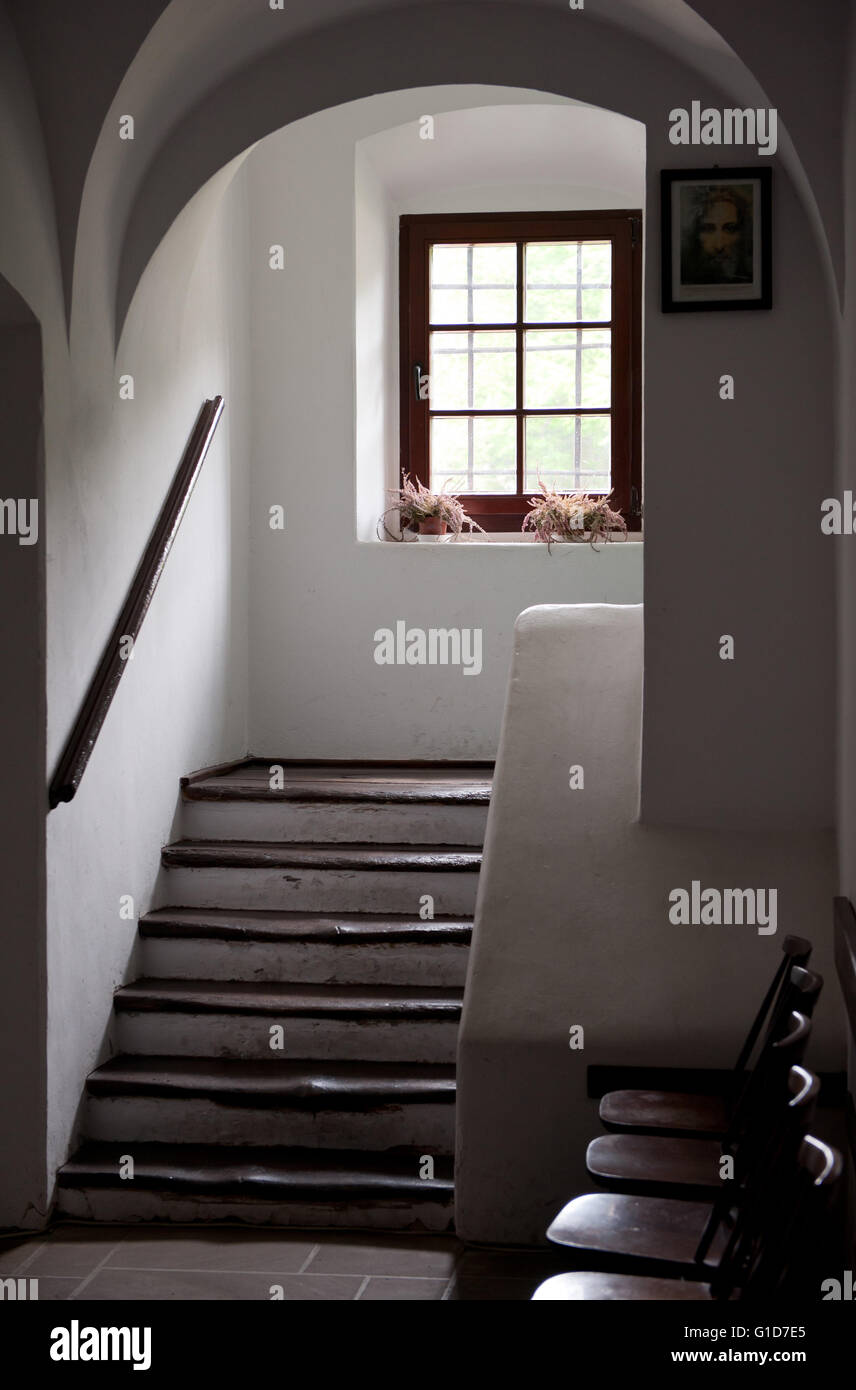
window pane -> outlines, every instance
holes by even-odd
[[[609,319],[611,315],[612,246],[610,241],[572,241],[551,243],[528,243],[525,248],[525,300],[524,317],[527,322],[574,321]]]
[[[430,382],[430,402],[432,409],[446,410],[463,409],[514,409],[516,402],[516,342],[514,332],[442,332],[431,333]]]
[[[493,245],[454,245],[434,244],[431,249],[430,312],[430,322],[452,324],[499,322],[514,322],[516,318],[516,247],[514,243]]]
[[[542,483],[549,489],[561,492],[584,491],[594,493],[606,493],[610,491],[611,420],[609,415],[595,416],[552,416],[528,417],[525,422],[525,448],[524,491],[537,492]]]
[[[612,276],[612,242],[582,242],[582,310],[581,319],[586,320],[610,320],[612,312],[611,294]]]
[[[607,415],[579,417],[582,490],[590,492],[599,492],[608,493],[611,489],[611,417]]]
[[[611,331],[607,329],[581,329],[577,330],[529,330],[524,335],[525,352],[524,385],[525,406],[529,409],[610,407],[611,401]]]
[[[517,274],[517,249],[515,244],[478,245],[473,248],[474,322],[515,322],[517,317],[516,296]]]
[[[516,417],[448,417],[436,416],[431,418],[431,488],[464,493],[514,493],[516,489]]]

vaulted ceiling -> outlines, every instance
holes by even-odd
[[[823,24],[812,18],[802,0],[624,0],[598,0],[584,16],[569,16],[565,0],[405,0],[287,0],[282,10],[238,0],[80,0],[6,0],[32,80],[54,192],[61,263],[68,310],[87,177],[97,176],[115,220],[122,222],[117,267],[117,327],[121,323],[141,271],[180,206],[214,170],[202,161],[193,169],[185,146],[197,122],[216,123],[223,112],[224,130],[217,132],[218,168],[253,140],[309,109],[307,94],[280,90],[282,119],[259,113],[259,122],[233,120],[234,110],[288,47],[295,61],[286,67],[300,87],[301,62],[322,60],[326,36],[361,33],[400,62],[401,86],[434,79],[424,40],[451,18],[462,36],[460,72],[456,69],[454,45],[445,44],[445,81],[471,81],[466,57],[475,33],[487,73],[502,70],[498,51],[512,11],[527,15],[533,29],[562,17],[567,27],[566,83],[574,80],[572,23],[620,28],[714,82],[733,98],[777,105],[793,163],[823,233],[839,287],[843,278],[842,141],[846,38],[851,9],[850,0],[823,0]],[[367,94],[360,80],[359,44],[350,69],[341,63],[330,88],[336,102]],[[116,131],[105,123],[111,114],[132,113],[138,123],[134,148],[115,166]]]

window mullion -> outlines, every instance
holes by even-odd
[[[474,408],[474,334],[471,328],[467,335],[467,403],[470,410]],[[470,325],[474,322],[473,259],[473,245],[467,246],[467,320]],[[474,486],[474,418],[469,415],[467,427],[467,450],[468,466],[467,470],[468,490],[473,492]]]
[[[516,492],[521,497],[524,487],[524,459],[525,437],[523,408],[524,374],[524,334],[523,327],[524,305],[524,241],[520,238],[517,242],[517,280],[516,339],[516,471]]]

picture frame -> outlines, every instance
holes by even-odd
[[[772,226],[772,170],[757,165],[737,168],[663,169],[661,177],[662,312],[688,312],[759,309],[772,308],[771,230]]]

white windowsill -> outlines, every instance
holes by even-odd
[[[485,548],[498,546],[504,548],[536,547],[546,552],[548,547],[530,535],[524,535],[513,532],[487,533],[486,534],[462,535],[456,539],[449,536],[428,540],[414,538],[403,541],[364,541],[359,544],[376,544],[405,546],[418,550],[434,550],[445,547],[475,546]],[[599,543],[593,548],[588,541],[578,541],[563,543],[554,543],[550,550],[596,549],[598,553],[620,549],[626,546],[641,545],[644,541],[644,532],[632,532],[626,539]]]

